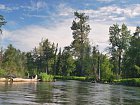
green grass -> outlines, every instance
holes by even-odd
[[[54,76],[53,75],[49,75],[45,73],[41,73],[40,72],[39,77],[41,80],[41,81],[46,82],[50,82],[54,81]]]
[[[0,69],[0,77],[5,77],[6,73],[7,73],[6,70],[2,69]]]
[[[114,80],[114,83],[119,84],[131,86],[140,86],[140,78],[126,78],[128,79],[124,79]]]
[[[68,80],[73,80],[86,81],[91,81],[96,79],[93,77],[84,77],[72,76],[54,76],[55,79]]]

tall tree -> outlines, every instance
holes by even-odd
[[[73,31],[72,35],[73,33],[73,37],[74,41],[71,44],[71,45],[73,52],[74,55],[77,60],[78,58],[77,67],[78,71],[78,75],[80,76],[84,75],[84,60],[86,53],[86,51],[89,46],[88,33],[89,35],[90,29],[90,25],[88,23],[89,17],[84,14],[86,13],[82,13],[74,12],[75,20],[73,20],[71,30]]]
[[[2,29],[1,28],[4,24],[5,26],[5,22],[6,23],[4,18],[1,14],[0,17],[0,34],[2,34]],[[0,66],[2,62],[2,49],[0,48],[1,49],[0,54]],[[1,42],[1,37],[0,40]]]
[[[57,54],[56,67],[56,73],[54,74],[58,75],[62,75],[62,52],[60,47],[58,54]]]
[[[112,59],[114,63],[114,68],[116,68],[117,79],[118,77],[119,75],[120,77],[121,72],[121,68],[122,58],[125,51],[128,47],[129,46],[130,36],[130,32],[125,24],[122,24],[122,26],[120,29],[118,24],[115,24],[109,28],[109,36],[110,34],[109,39],[111,46],[111,51]]]
[[[130,46],[126,53],[125,54],[123,61],[124,68],[123,70],[123,74],[124,78],[133,77],[140,77],[140,29],[139,25],[136,29],[136,30],[133,36],[131,37]]]
[[[58,42],[55,48],[54,55],[54,59],[53,70],[53,74],[56,75],[56,68],[57,70],[56,65],[57,60],[56,62],[57,58],[57,54],[58,48]]]
[[[94,77],[98,78],[98,71],[99,67],[98,69],[99,64],[98,66],[99,61],[98,63],[99,58],[98,60],[99,56],[99,52],[97,46],[93,46],[92,51],[91,60],[91,64],[92,66],[90,70],[91,70],[90,74],[96,76]]]

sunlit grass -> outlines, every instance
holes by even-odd
[[[72,76],[57,76],[59,75],[53,77],[56,79],[67,80],[73,80],[86,81],[91,81],[96,79],[93,77],[86,77]]]
[[[124,79],[114,80],[114,83],[126,85],[135,86],[140,86],[140,78],[126,78],[128,79]]]
[[[54,76],[53,75],[49,75],[45,73],[41,73],[40,72],[39,77],[41,80],[41,81],[46,82],[52,82],[54,80]]]

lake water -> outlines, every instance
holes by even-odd
[[[86,82],[82,82],[78,81],[69,80],[67,81],[59,81],[47,83],[48,82],[28,83],[21,83],[19,82],[11,84],[4,83],[0,83],[0,105],[140,105],[140,87],[132,87],[117,85],[102,84]]]

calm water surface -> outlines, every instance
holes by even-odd
[[[32,83],[16,83],[10,84],[4,83],[0,83],[0,105],[140,105],[140,88],[138,87],[131,87],[116,85],[100,84],[96,83],[84,82],[70,80],[68,81],[60,81],[49,83],[44,82]]]

